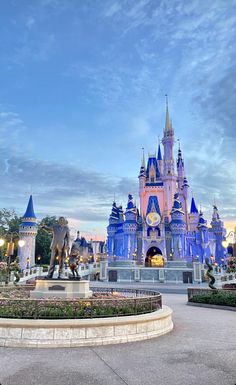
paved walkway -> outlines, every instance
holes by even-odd
[[[1,385],[119,385],[228,385],[236,385],[236,313],[225,310],[215,310],[186,306],[186,295],[180,294],[164,294],[164,302],[173,308],[175,328],[170,334],[155,339],[137,343],[88,348],[64,349],[22,349],[0,348],[0,381]]]

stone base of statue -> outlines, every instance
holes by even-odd
[[[89,281],[85,280],[79,280],[59,279],[61,280],[56,279],[52,279],[42,280],[38,279],[36,282],[36,286],[34,290],[30,292],[30,298],[40,299],[41,298],[54,298],[69,299],[84,298],[88,298],[92,296],[92,292],[89,287]]]

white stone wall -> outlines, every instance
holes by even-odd
[[[130,342],[148,339],[160,336],[169,332],[173,329],[172,315],[172,311],[168,306],[163,306],[163,308],[155,312],[141,315],[133,316],[113,317],[109,318],[76,320],[32,320],[10,319],[0,319],[0,346],[11,347],[30,347],[41,348],[74,347],[113,344]]]

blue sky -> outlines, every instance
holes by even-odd
[[[236,151],[235,110],[236,100],[235,78],[236,72],[236,0],[195,0],[189,1],[171,0],[1,0],[0,5],[0,166],[1,182],[0,197],[1,207],[15,208],[21,215],[29,195],[33,190],[36,211],[39,217],[46,215],[66,215],[83,232],[91,235],[104,233],[114,193],[118,202],[126,203],[128,193],[133,193],[138,198],[137,177],[140,165],[141,147],[145,148],[146,153],[153,152],[162,133],[164,123],[165,93],[169,94],[169,102],[176,138],[180,138],[185,160],[187,175],[197,203],[201,205],[209,219],[214,198],[226,222],[236,219],[236,176],[235,169]]]

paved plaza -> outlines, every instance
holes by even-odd
[[[1,385],[81,385],[120,385],[124,384],[133,385],[230,385],[236,385],[236,330],[235,325],[236,313],[225,310],[213,310],[205,308],[186,306],[186,294],[164,294],[164,303],[172,307],[174,311],[174,330],[167,335],[154,339],[142,342],[109,346],[86,348],[64,349],[26,349],[0,348],[0,361],[1,365],[0,380]]]

